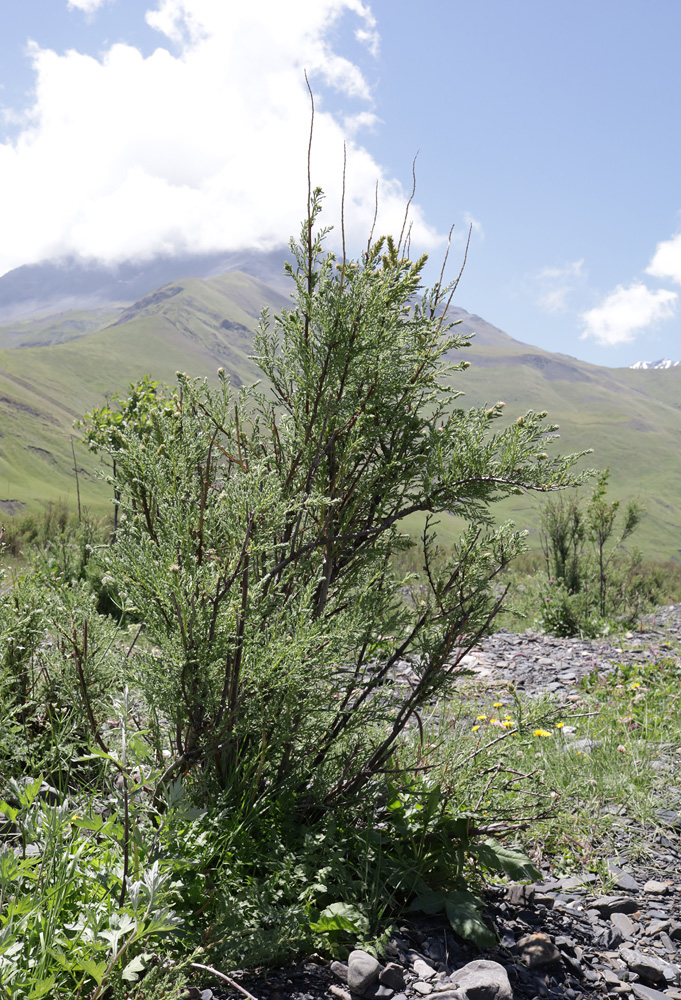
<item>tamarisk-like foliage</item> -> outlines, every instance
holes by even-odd
[[[255,341],[256,358],[264,375],[262,386],[232,390],[222,370],[216,388],[179,374],[175,391],[144,381],[116,408],[109,405],[86,416],[86,437],[93,448],[107,451],[115,461],[114,490],[122,514],[110,556],[112,572],[155,647],[144,672],[146,688],[161,717],[170,721],[177,759],[170,776],[196,760],[244,802],[287,789],[317,809],[347,801],[392,767],[395,744],[412,718],[455,676],[462,658],[489,628],[502,600],[491,584],[522,546],[522,535],[509,526],[494,529],[490,509],[496,501],[520,491],[553,491],[577,484],[576,456],[549,458],[546,450],[555,427],[545,424],[545,414],[530,412],[502,427],[502,403],[468,410],[459,407],[458,381],[468,365],[458,354],[469,342],[446,317],[455,283],[422,290],[423,258],[412,262],[390,237],[378,239],[355,261],[324,252],[325,231],[317,226],[323,196],[316,190],[288,269],[293,288],[293,307],[274,317],[263,315]],[[414,544],[400,527],[405,517],[417,514],[425,523],[420,545],[428,585],[411,600],[391,567],[394,554]],[[458,545],[443,559],[436,552],[436,522],[449,511],[468,524]],[[400,686],[395,670],[408,659],[417,678],[412,686]]]

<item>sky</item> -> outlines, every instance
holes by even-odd
[[[315,115],[311,159],[312,183],[325,189],[323,224],[334,226],[327,245],[339,248],[345,147],[344,235],[349,254],[365,247],[378,198],[377,232],[401,233],[415,165],[416,192],[409,209],[411,251],[430,254],[429,280],[436,281],[452,224],[449,276],[459,271],[469,230],[471,247],[454,302],[525,342],[610,367],[666,357],[681,361],[681,59],[681,2],[675,0],[424,0],[250,0],[249,5],[219,0],[0,0],[0,275],[23,264],[74,255],[107,263],[169,254],[277,247],[299,231],[306,209],[310,103],[305,73],[315,96]]]

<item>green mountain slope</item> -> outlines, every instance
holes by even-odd
[[[145,374],[171,382],[177,369],[212,378],[220,365],[230,372],[235,385],[256,381],[260,373],[249,357],[256,322],[263,306],[275,312],[290,305],[287,298],[257,279],[236,271],[206,280],[192,278],[171,283],[131,305],[119,309],[84,311],[0,325],[0,510],[10,511],[60,497],[75,504],[75,481],[71,443],[73,421],[113,392],[125,390],[129,383]],[[679,557],[681,539],[681,369],[655,370],[606,369],[518,342],[480,318],[455,308],[451,316],[462,321],[460,329],[477,334],[464,355],[472,367],[454,376],[456,387],[465,392],[458,405],[466,406],[505,400],[509,420],[528,409],[547,410],[552,421],[560,424],[560,451],[594,448],[589,465],[611,468],[611,496],[639,496],[649,510],[636,539],[647,555],[660,558]],[[96,461],[77,443],[76,454],[83,502],[103,510],[108,503],[108,490],[94,476]],[[506,502],[501,511],[522,526],[536,529],[540,498],[529,497]],[[443,525],[445,535],[453,533],[454,525]]]
[[[465,388],[464,406],[504,400],[509,418],[527,409],[547,410],[551,420],[560,425],[558,445],[561,451],[575,451],[590,447],[594,452],[584,464],[611,469],[611,492],[613,497],[640,497],[648,510],[635,541],[645,552],[658,558],[677,558],[681,553],[681,370],[653,370],[608,369],[522,344],[478,323],[478,335],[466,355],[472,366],[459,381]],[[537,528],[539,500],[519,498],[503,505],[503,512],[524,527]]]

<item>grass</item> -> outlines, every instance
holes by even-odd
[[[681,761],[681,664],[677,655],[661,662],[617,667],[608,677],[594,674],[581,683],[563,705],[550,698],[528,698],[507,687],[491,687],[483,693],[479,681],[462,686],[458,699],[447,704],[445,717],[430,736],[434,741],[442,740],[442,761],[435,770],[441,783],[451,782],[461,809],[482,809],[491,822],[522,827],[521,816],[532,816],[525,842],[535,863],[547,861],[558,871],[590,871],[603,875],[603,859],[615,848],[620,812],[641,825],[654,826],[659,808],[679,804],[669,780]]]

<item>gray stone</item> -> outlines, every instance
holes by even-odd
[[[430,983],[420,980],[418,980],[413,983],[411,988],[422,996],[426,996],[433,992],[433,987]]]
[[[664,826],[681,831],[681,813],[675,811],[671,809],[659,809],[657,815],[658,821]]]
[[[369,1000],[389,1000],[393,997],[395,990],[385,985],[378,983],[374,983],[365,988],[363,996]]]
[[[659,938],[662,945],[665,951],[670,955],[675,956],[676,954],[676,949],[672,941],[667,933],[663,931],[659,934]]]
[[[375,957],[362,950],[355,950],[350,953],[348,960],[348,986],[352,992],[362,995],[368,986],[377,981],[380,969],[379,963]]]
[[[626,913],[619,912],[615,912],[610,914],[610,920],[613,926],[617,928],[625,938],[631,939],[634,935],[636,926],[635,924]]]
[[[390,962],[379,973],[379,982],[383,985],[395,991],[403,991],[405,987],[404,973],[402,967],[396,963]]]
[[[644,953],[637,949],[630,949],[622,947],[620,953],[628,968],[646,982],[657,984],[666,982],[665,970],[669,968],[668,964],[653,956]]]
[[[611,870],[610,874],[615,887],[623,891],[630,891],[632,892],[639,891],[639,886],[634,877],[627,872]]]
[[[413,964],[414,971],[419,978],[423,980],[429,980],[435,977],[436,973],[435,969],[422,959],[416,959]]]
[[[352,1000],[351,994],[348,990],[343,988],[337,984],[333,984],[329,986],[329,993],[333,996],[339,1000]]]
[[[348,983],[348,968],[347,964],[337,961],[333,961],[330,966],[330,969],[333,974],[344,983]]]
[[[467,1000],[513,1000],[513,994],[507,972],[501,965],[495,962],[484,960],[474,960],[452,974],[449,980],[455,991],[452,995],[452,999],[461,997]],[[450,997],[449,993],[438,994],[443,999]]]
[[[535,887],[532,885],[512,884],[508,887],[506,897],[510,905],[524,907],[533,905],[535,897]]]
[[[664,895],[668,892],[669,888],[668,884],[654,879],[651,879],[646,882],[643,887],[643,891],[648,894],[655,895]]]
[[[631,987],[632,993],[640,1000],[669,1000],[668,994],[662,992],[642,984],[633,983]]]
[[[590,753],[594,750],[602,746],[602,741],[589,738],[583,738],[572,742],[568,745],[574,750],[584,753]]]
[[[664,931],[668,931],[670,924],[670,919],[653,919],[647,927],[646,930],[647,935],[654,937]]]
[[[625,936],[622,932],[619,927],[615,926],[605,928],[598,938],[597,941],[599,947],[608,950],[616,948],[625,941]]]
[[[564,891],[582,887],[584,883],[582,879],[577,877],[564,877],[559,880],[560,889]]]
[[[634,912],[639,908],[636,900],[629,896],[603,896],[595,900],[590,904],[592,908],[598,910],[602,917],[608,917],[615,913],[630,913]]]

